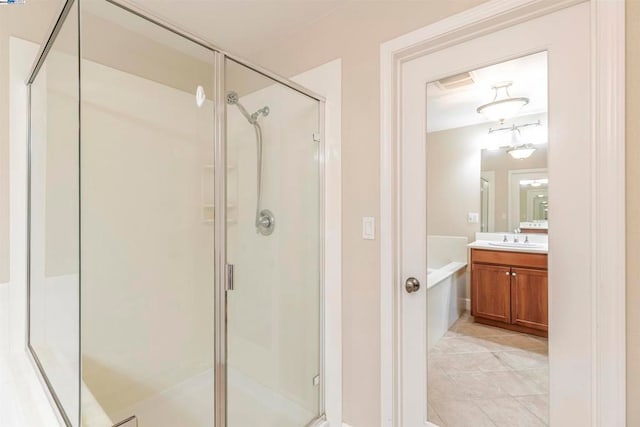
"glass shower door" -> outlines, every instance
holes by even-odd
[[[226,255],[228,264],[233,264],[233,289],[227,291],[226,352],[226,398],[227,426],[296,427],[306,426],[321,415],[321,360],[320,315],[321,301],[320,146],[319,129],[320,105],[318,101],[268,78],[232,60],[227,60],[225,68],[226,138]]]

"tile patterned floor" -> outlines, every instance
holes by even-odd
[[[466,313],[451,328],[429,353],[428,370],[428,402],[429,420],[441,427],[542,427],[548,425],[548,348],[547,339],[478,324]]]

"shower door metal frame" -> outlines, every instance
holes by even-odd
[[[253,64],[171,24],[126,0],[103,0],[179,36],[210,50],[214,56],[214,129],[214,176],[215,202],[217,206],[226,206],[226,106],[224,102],[225,82],[225,61],[231,60],[250,69],[255,72],[318,102],[318,130],[320,137],[318,144],[319,214],[319,330],[320,336],[319,357],[320,365],[319,416],[304,427],[317,427],[327,424],[325,409],[326,393],[325,360],[325,255],[324,251],[325,219],[325,111],[326,103],[324,97],[282,76]],[[81,35],[82,17],[80,7],[82,0],[65,0],[55,18],[29,72],[27,82],[27,145],[27,231],[26,259],[27,263],[26,328],[25,340],[27,352],[45,386],[49,398],[57,410],[57,415],[66,426],[71,426],[71,422],[30,342],[30,289],[31,177],[31,86],[38,74],[57,36],[74,4],[78,5],[78,96],[79,150],[82,143],[80,132],[81,124],[81,83],[82,39]],[[227,427],[227,336],[226,241],[226,209],[216,209],[214,224],[215,236],[214,253],[215,271],[214,275],[215,299],[214,399],[215,415],[214,427]],[[81,332],[82,324],[80,316],[78,328],[79,332],[80,363],[78,387],[80,391],[82,381]],[[81,316],[82,271],[79,266],[79,311]],[[81,392],[77,419],[82,420]],[[82,250],[79,245],[79,257]]]
[[[214,353],[215,357],[214,366],[214,419],[214,427],[227,427],[227,290],[227,259],[226,255],[227,237],[226,223],[227,219],[226,206],[226,169],[226,106],[224,102],[225,78],[225,67],[226,59],[224,54],[216,51],[214,64],[216,76],[214,91],[215,113],[214,122],[215,141],[214,146],[214,205],[219,208],[214,208],[214,212],[215,302]]]

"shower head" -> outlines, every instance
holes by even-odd
[[[239,101],[239,97],[237,92],[233,91],[229,91],[226,95],[226,101],[228,105],[235,105],[240,111],[245,118],[252,124],[257,124],[257,121],[260,116],[266,116],[271,112],[268,106],[263,107],[252,114],[249,114],[242,104]]]
[[[228,93],[227,91],[226,100],[227,104],[232,105],[234,105],[238,103],[239,99],[239,97],[237,93],[233,91],[229,91]]]

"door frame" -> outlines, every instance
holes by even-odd
[[[590,0],[591,46],[591,88],[590,109],[592,113],[590,151],[592,162],[591,238],[593,245],[591,256],[592,279],[589,291],[592,297],[590,333],[592,345],[591,384],[594,404],[591,417],[593,426],[624,426],[626,421],[626,375],[625,170],[625,0]],[[541,0],[492,0],[478,6],[382,44],[380,52],[381,141],[380,162],[380,266],[381,414],[381,427],[401,426],[401,359],[399,340],[402,335],[400,298],[402,289],[399,277],[400,256],[399,247],[399,169],[400,135],[397,124],[402,114],[399,99],[402,64],[446,47],[530,20],[584,2],[577,0],[563,0],[556,2]]]

